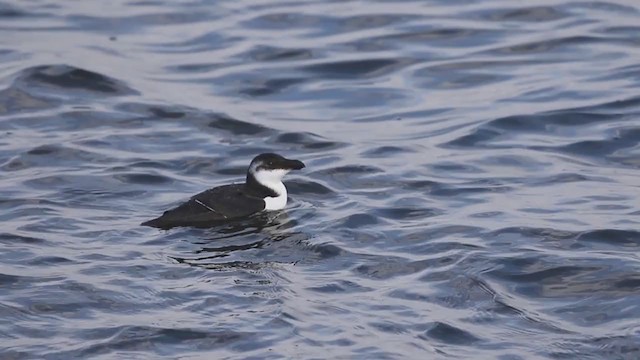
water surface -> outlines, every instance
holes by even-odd
[[[640,355],[639,169],[640,165],[640,6],[633,0],[588,1],[550,0],[523,3],[503,0],[465,1],[84,1],[0,1],[0,358],[7,359],[212,359],[637,359]],[[241,180],[252,156],[268,150],[305,161],[307,169],[288,177],[290,200],[287,211],[273,215],[267,226],[250,221],[241,226],[162,231],[137,225],[207,188]]]

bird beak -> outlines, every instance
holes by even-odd
[[[286,163],[285,166],[290,169],[295,170],[299,170],[303,168],[305,168],[305,164],[302,162],[298,160],[294,160],[286,159]]]

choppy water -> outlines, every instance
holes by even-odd
[[[0,359],[136,358],[227,359],[636,359],[640,357],[640,179],[640,4],[635,0],[585,1],[558,0],[396,1],[106,1],[0,1]],[[137,225],[203,189],[241,179],[249,159],[265,150],[304,160],[308,169],[289,177],[290,205],[271,225],[159,231]]]

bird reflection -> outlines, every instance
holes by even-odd
[[[304,248],[309,236],[299,231],[290,231],[296,224],[295,220],[291,220],[286,212],[261,213],[241,221],[227,223],[210,228],[199,234],[199,239],[190,243],[201,246],[196,250],[192,251],[193,256],[175,257],[170,257],[180,263],[212,269],[233,268],[246,268],[255,269],[270,263],[296,263],[302,255],[300,245]],[[287,248],[280,251],[281,246]]]

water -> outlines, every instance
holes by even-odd
[[[640,6],[635,0],[514,2],[505,0],[461,1],[105,1],[0,0],[0,357],[4,359],[247,359],[636,359],[640,357],[639,169],[640,165]],[[287,178],[291,203],[265,227],[255,223],[209,229],[160,230],[137,226],[201,190],[241,179],[250,158],[267,150],[303,160],[308,168]]]

